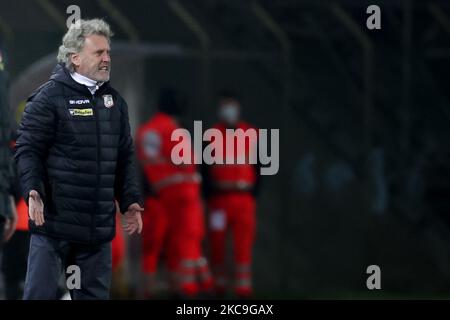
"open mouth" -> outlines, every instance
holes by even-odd
[[[98,69],[101,71],[109,71],[109,67],[108,66],[105,66]]]

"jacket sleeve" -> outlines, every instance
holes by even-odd
[[[139,184],[136,175],[136,161],[133,141],[130,130],[128,111],[128,107],[125,101],[120,97],[121,101],[119,104],[121,112],[121,128],[115,181],[115,196],[119,203],[121,213],[125,213],[130,205],[133,203],[138,203],[143,208],[143,203],[139,188]]]
[[[15,149],[15,158],[20,181],[22,194],[27,204],[30,190],[35,190],[38,192],[45,203],[46,196],[45,191],[45,184],[47,177],[47,173],[45,168],[45,164],[48,154],[49,149],[53,144],[55,138],[56,124],[56,114],[54,106],[44,91],[41,91],[29,98],[23,114],[21,122],[19,126]]]

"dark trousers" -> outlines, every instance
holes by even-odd
[[[6,299],[9,300],[20,300],[23,296],[23,291],[27,267],[27,262],[30,236],[28,231],[16,230],[16,231],[10,240],[4,244],[3,251],[2,268],[4,279]]]
[[[111,256],[111,242],[98,245],[84,245],[72,243],[38,234],[32,234],[30,244],[27,273],[26,277],[24,295],[23,299],[28,300],[41,299],[46,300],[58,298],[58,285],[62,274],[67,275],[67,284],[72,286],[78,282],[73,278],[78,274],[80,275],[79,288],[68,287],[72,300],[93,299],[109,299],[111,280],[112,259]]]

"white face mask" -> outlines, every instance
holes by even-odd
[[[233,125],[237,123],[239,119],[239,108],[234,104],[227,104],[220,108],[219,114],[219,118],[223,121],[228,124]]]

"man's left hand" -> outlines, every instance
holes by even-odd
[[[143,224],[142,221],[141,213],[144,209],[137,203],[132,203],[128,208],[124,215],[125,218],[125,222],[123,226],[125,232],[126,232],[130,235],[131,235],[135,232],[141,233]]]

